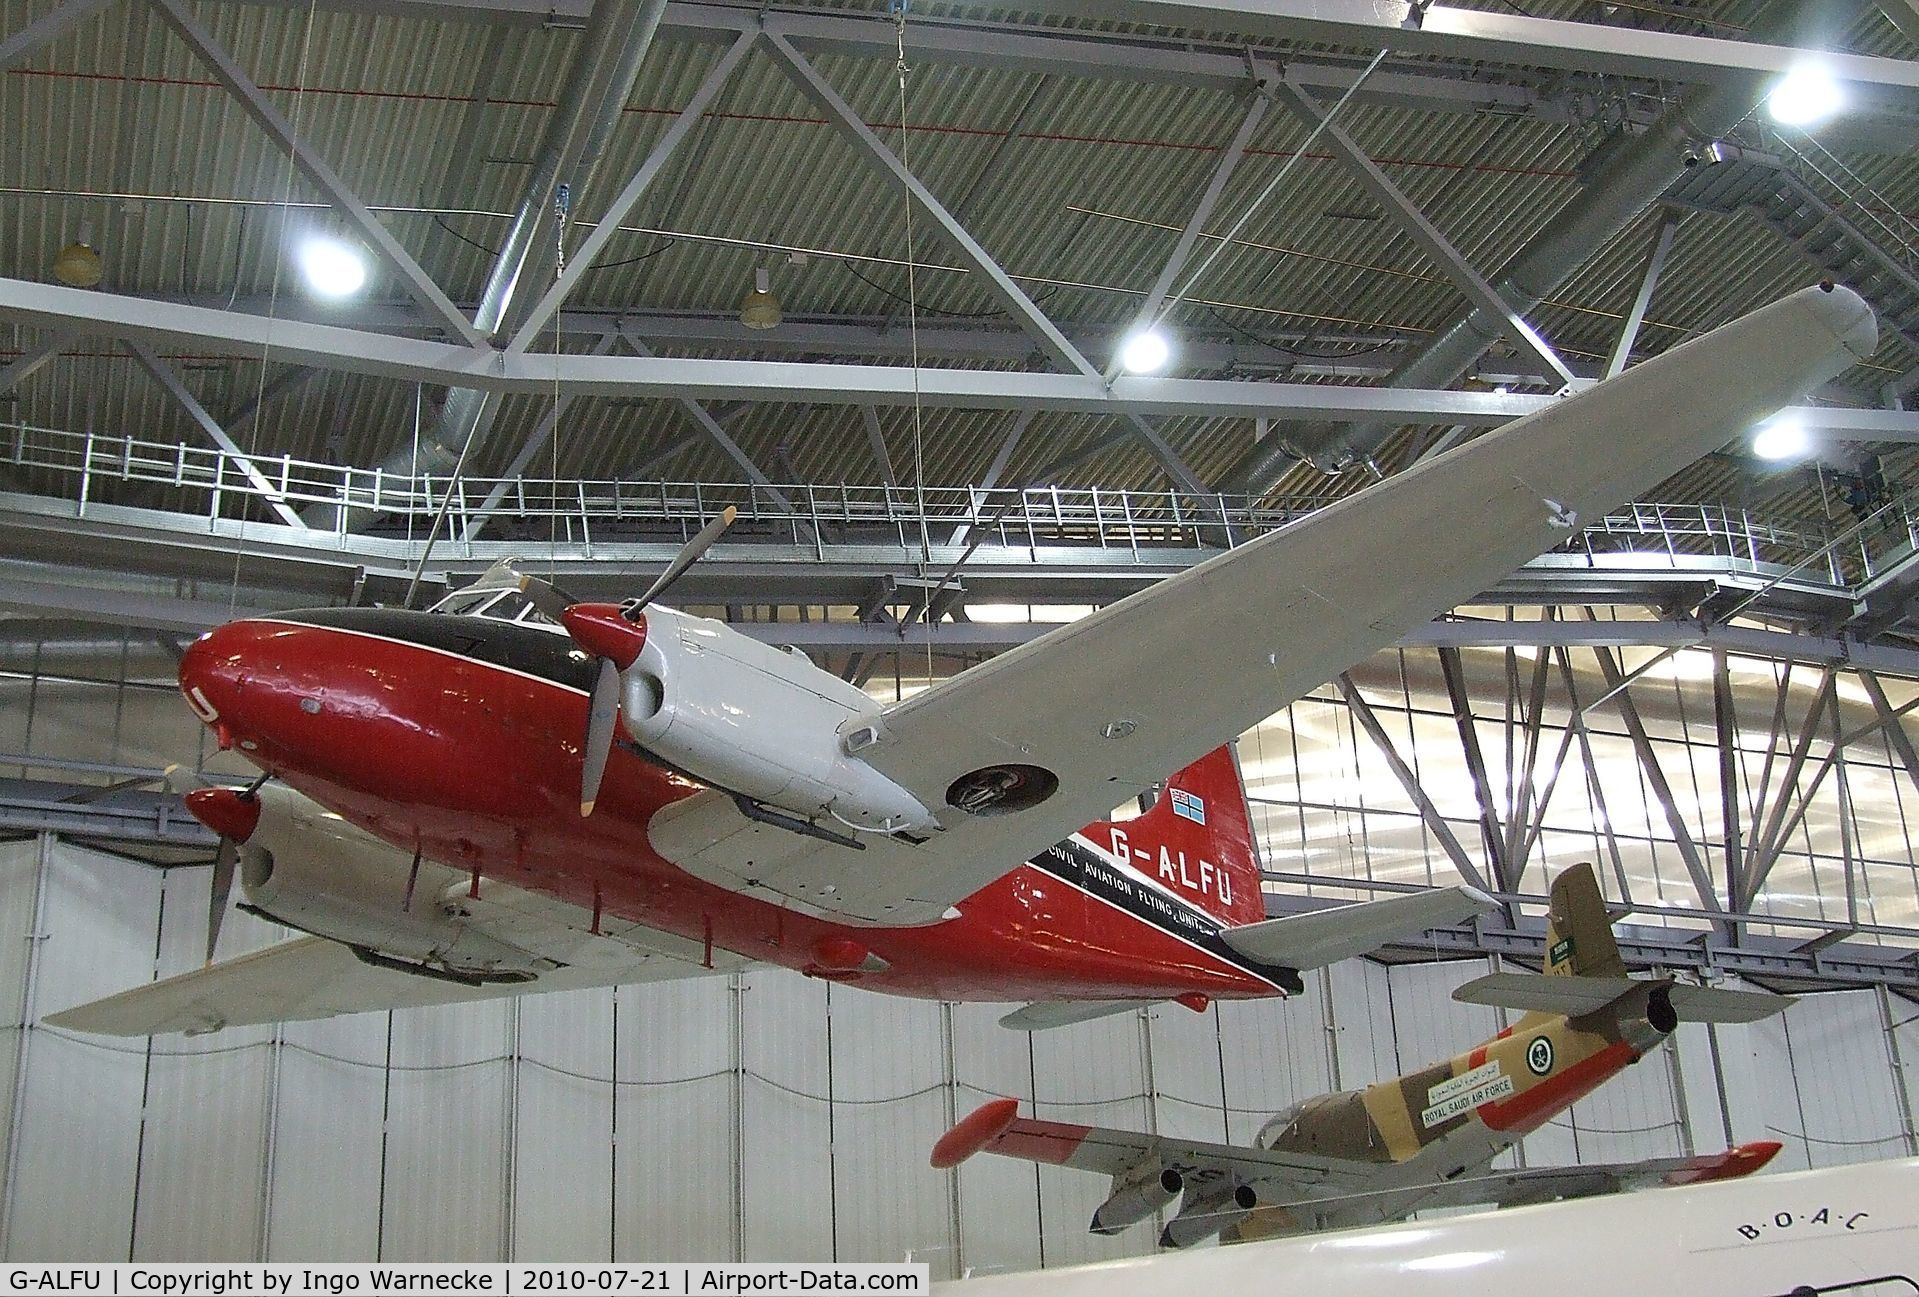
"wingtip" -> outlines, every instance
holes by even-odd
[[[1006,1133],[1017,1118],[1018,1100],[1011,1098],[1001,1098],[987,1102],[959,1122],[940,1138],[932,1151],[929,1161],[933,1169],[951,1169]]]

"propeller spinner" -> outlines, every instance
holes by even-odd
[[[239,849],[257,829],[261,813],[258,789],[260,780],[243,789],[198,784],[183,792],[183,800],[189,813],[220,836],[214,866],[209,905],[206,959],[209,964],[213,961],[218,939],[229,904],[239,858]],[[167,771],[169,784],[186,783],[190,776],[174,766]]]
[[[520,590],[542,613],[563,625],[576,643],[598,660],[598,670],[590,700],[584,741],[580,813],[583,818],[593,814],[615,733],[622,685],[622,672],[638,658],[646,639],[645,611],[687,572],[734,522],[738,510],[730,505],[692,537],[640,597],[620,604],[578,602],[548,582],[528,575],[520,576]]]

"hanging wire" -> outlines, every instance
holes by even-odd
[[[265,421],[264,408],[275,318],[285,259],[281,254],[274,257],[274,268],[270,283],[267,323],[257,378],[252,419],[245,433],[246,461],[251,462]],[[291,119],[292,134],[297,139],[300,135],[307,88],[311,44],[317,17],[317,0],[309,0],[296,76],[295,95]],[[230,618],[237,613],[239,585],[247,538],[247,510],[243,501],[239,514],[229,595],[228,614]],[[294,153],[290,150],[287,155],[280,200],[282,244],[286,236],[287,216],[292,210],[292,193],[295,171]],[[342,511],[345,507],[347,478],[342,474]],[[237,293],[238,263],[236,258],[235,289]],[[244,242],[245,228],[243,223],[240,236]]]
[[[1181,303],[1224,251],[1233,244],[1254,215],[1288,178],[1294,168],[1326,129],[1331,126],[1387,56],[1389,49],[1383,46],[1282,165],[1278,172],[1246,207],[1238,218],[1187,277],[1183,285],[1162,303],[1146,327],[1157,326]]]
[[[930,562],[930,538],[926,507],[923,418],[920,378],[919,312],[917,286],[917,260],[914,241],[913,200],[910,185],[902,179],[901,198],[904,215],[905,251],[908,297],[907,302],[913,388],[912,421],[916,502],[923,562]],[[890,0],[889,11],[895,20],[896,44],[896,71],[899,107],[899,152],[902,171],[910,177],[908,110],[908,83],[910,71],[905,46],[908,0]],[[934,653],[933,600],[944,582],[938,587],[926,587],[921,619],[925,628],[925,680],[928,687],[933,683]]]

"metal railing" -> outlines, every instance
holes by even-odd
[[[825,552],[841,545],[891,545],[931,557],[971,543],[1016,550],[1102,550],[1113,561],[1161,562],[1167,551],[1218,545],[1225,523],[1239,543],[1324,509],[1339,497],[1330,494],[1269,499],[1140,490],[793,484],[769,490],[742,483],[464,478],[406,476],[279,456],[248,456],[214,448],[0,422],[0,466],[64,478],[73,488],[61,494],[83,517],[106,483],[146,488],[152,501],[216,524],[272,500],[291,507],[326,506],[339,518],[334,534],[345,535],[347,509],[382,516],[378,535],[423,535],[433,514],[448,503],[450,552],[456,552],[497,487],[501,496],[493,518],[517,520],[574,547],[682,538],[729,504],[749,523],[739,536]],[[1881,501],[1868,526],[1806,518],[1768,519],[1729,505],[1634,503],[1570,531],[1557,553],[1585,558],[1595,568],[1630,555],[1675,567],[1714,561],[1733,571],[1851,590],[1919,550],[1919,492]]]

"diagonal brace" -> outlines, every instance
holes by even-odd
[[[326,161],[311,149],[257,85],[180,0],[151,0],[160,17],[173,29],[214,76],[304,175],[399,276],[408,294],[443,327],[470,346],[484,347],[486,342],[464,315]]]

